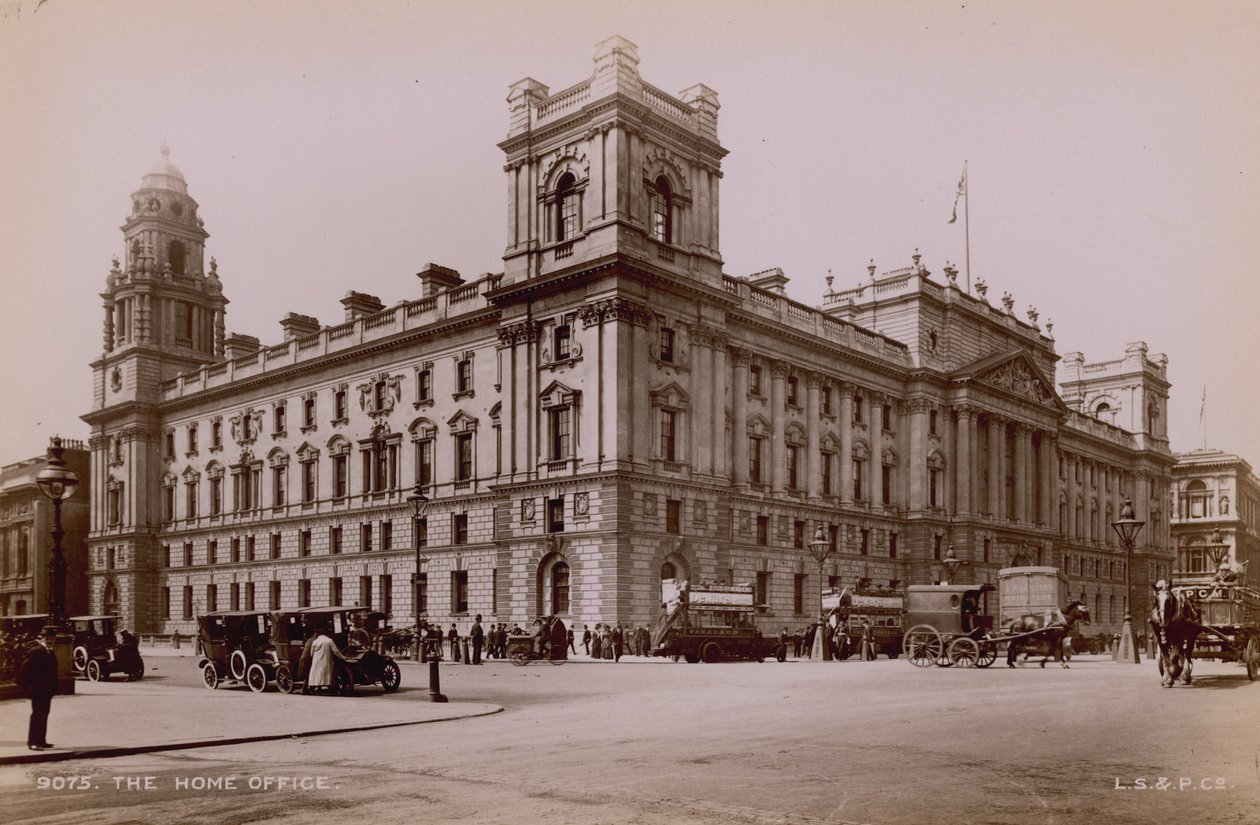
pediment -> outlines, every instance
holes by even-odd
[[[1067,414],[1068,409],[1059,397],[1053,382],[1045,377],[1034,361],[1023,351],[1002,353],[979,360],[956,372],[952,379],[954,383],[970,384],[992,389],[1044,407],[1052,408],[1061,415]]]
[[[580,394],[560,381],[553,381],[539,394],[542,409],[548,409],[553,407],[573,405]]]
[[[676,382],[670,382],[651,390],[650,394],[653,404],[657,406],[680,408],[686,407],[690,401],[690,397],[686,390]]]

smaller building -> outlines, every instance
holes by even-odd
[[[1249,463],[1239,456],[1212,448],[1179,453],[1173,472],[1172,499],[1172,535],[1178,558],[1172,575],[1179,582],[1191,582],[1210,579],[1217,571],[1221,559],[1227,562],[1242,581],[1254,584],[1260,580],[1260,482]]]
[[[42,493],[37,482],[38,473],[47,466],[46,455],[35,457],[0,467],[0,616],[47,612],[48,586],[47,568],[52,550],[53,502]],[[65,467],[77,475],[80,487],[74,496],[62,502],[63,549],[68,568],[66,598],[67,615],[82,614],[87,610],[87,536],[89,528],[90,474],[90,456],[85,443],[63,439]]]

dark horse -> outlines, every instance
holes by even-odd
[[[1060,616],[1028,614],[1022,616],[1010,625],[1007,629],[1006,635],[1011,636],[1026,634],[1009,642],[1007,656],[1008,667],[1015,667],[1015,659],[1025,646],[1034,641],[1044,641],[1047,645],[1047,654],[1039,663],[1043,669],[1052,654],[1064,669],[1070,667],[1063,656],[1063,643],[1077,621],[1090,623],[1090,613],[1081,601],[1073,600],[1059,610]]]
[[[1161,684],[1166,687],[1172,687],[1179,676],[1187,686],[1192,684],[1192,674],[1193,652],[1197,637],[1201,629],[1199,608],[1187,596],[1178,597],[1161,582],[1152,586],[1154,606],[1150,616],[1150,624],[1159,648],[1159,666],[1161,674]]]

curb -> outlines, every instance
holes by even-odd
[[[490,716],[504,711],[503,707],[495,705],[493,710],[467,714],[456,714],[430,719],[306,731],[301,732],[178,742],[163,744],[111,747],[81,750],[45,751],[10,757],[0,757],[0,765],[16,765],[66,761],[80,759],[103,759],[149,753],[234,745],[294,738],[303,738],[409,726]]]

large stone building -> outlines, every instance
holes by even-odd
[[[47,466],[47,456],[42,455],[0,467],[0,616],[48,612],[48,564],[52,554],[52,532],[54,525],[54,503],[38,488],[37,475]],[[63,555],[67,564],[66,615],[81,615],[87,610],[87,549],[90,491],[89,476],[89,455],[86,444],[78,441],[63,441],[65,467],[76,474],[81,482],[75,494],[61,503],[61,514]],[[110,607],[117,608],[116,599]]]
[[[166,158],[142,181],[123,229],[127,256],[106,279],[103,354],[92,364],[93,600],[115,588],[130,624],[147,632],[187,631],[197,611],[357,602],[384,610],[405,625],[415,610],[440,622],[521,621],[552,611],[580,623],[649,621],[658,607],[662,577],[753,582],[773,624],[799,626],[817,611],[817,570],[808,548],[818,526],[835,550],[824,571],[828,584],[888,586],[937,580],[950,545],[966,563],[959,576],[994,581],[997,568],[1019,561],[1061,564],[1104,626],[1116,626],[1123,594],[1123,556],[1108,525],[1128,495],[1147,524],[1135,557],[1137,583],[1171,567],[1166,502],[1172,457],[1167,446],[1165,359],[1133,344],[1123,359],[1094,366],[1069,355],[1062,398],[1053,381],[1057,357],[1049,329],[958,287],[954,269],[935,279],[918,259],[858,290],[826,293],[818,307],[789,298],[778,269],[740,278],[724,273],[718,234],[722,147],[717,138],[718,94],[701,84],[672,96],[641,79],[635,45],[616,37],[598,45],[592,76],[557,93],[531,78],[510,86],[506,140],[507,236],[503,272],[469,280],[441,265],[422,269],[416,298],[387,308],[372,296],[350,291],[335,325],[290,313],[278,344],[224,332],[226,299],[214,259],[203,267],[205,231],[182,174]],[[418,481],[431,503],[414,525],[406,497]],[[415,542],[425,554],[414,589]]]
[[[1254,583],[1260,570],[1260,482],[1249,463],[1239,456],[1214,449],[1200,449],[1178,454],[1173,479],[1173,509],[1172,536],[1177,555],[1174,575],[1178,581],[1195,582],[1210,579],[1218,570],[1220,560],[1226,561],[1242,580]]]

